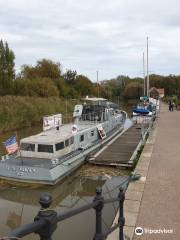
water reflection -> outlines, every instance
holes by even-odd
[[[72,176],[62,183],[52,187],[31,188],[9,187],[0,190],[0,210],[1,214],[0,219],[0,228],[1,236],[5,235],[15,228],[19,226],[33,221],[34,216],[36,215],[39,209],[38,199],[41,193],[47,191],[52,193],[54,201],[52,207],[56,209],[59,213],[70,209],[79,207],[92,201],[94,197],[96,187],[101,185],[103,194],[106,199],[115,197],[118,193],[118,187],[120,183],[124,181],[127,177],[112,177],[111,179],[103,177],[77,177]],[[53,239],[57,240],[62,239],[62,240],[73,239],[92,239],[95,228],[95,215],[93,209],[59,223],[58,228],[54,234]],[[103,212],[103,230],[107,229],[111,225],[117,210],[117,203],[115,204],[111,204],[105,205]],[[39,239],[33,235],[29,235],[23,239]]]
[[[20,215],[18,214],[14,211],[10,211],[8,217],[7,215],[7,220],[6,225],[9,226],[10,229],[12,230],[20,226],[21,226],[21,221],[22,219],[23,207]]]

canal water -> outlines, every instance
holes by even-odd
[[[24,224],[32,222],[37,213],[40,208],[38,201],[41,193],[46,192],[50,192],[53,196],[53,201],[52,208],[56,210],[59,214],[65,211],[82,206],[93,201],[97,185],[98,186],[102,187],[103,196],[106,200],[117,196],[119,185],[123,183],[127,178],[122,176],[121,177],[95,176],[85,177],[79,176],[78,171],[74,175],[68,178],[62,183],[55,186],[35,187],[21,188],[23,187],[16,187],[5,185],[1,185],[0,190],[0,237],[5,236],[14,229]],[[92,209],[59,223],[58,227],[53,236],[53,240],[68,240],[73,239],[84,240],[82,239],[92,240],[95,230],[95,211]],[[109,230],[117,211],[118,203],[111,203],[106,205],[103,210],[103,231]],[[40,239],[33,234],[32,234],[24,238],[29,240]]]
[[[115,197],[118,195],[118,188],[127,178],[130,172],[120,170],[117,168],[113,168],[92,166],[85,164],[77,171],[60,183],[55,186],[38,186],[34,185],[28,187],[8,185],[5,181],[0,181],[0,237],[5,236],[14,229],[24,224],[32,222],[37,213],[40,208],[38,201],[42,192],[50,192],[54,198],[52,207],[59,213],[75,208],[79,207],[87,203],[92,202],[95,195],[96,186],[101,186],[102,188],[104,198],[107,199]],[[95,213],[93,209],[66,220],[58,224],[58,227],[53,236],[54,240],[68,240],[72,239],[85,240],[92,240],[95,229]],[[111,225],[117,212],[117,202],[112,204],[105,205],[103,212],[103,231],[107,230]],[[2,143],[14,134],[20,139],[24,137],[38,133],[42,130],[42,126],[38,125],[37,126],[20,130],[16,132],[12,131],[0,136],[0,142]],[[32,234],[24,238],[30,240],[39,239],[37,235]],[[0,155],[6,154],[3,145],[4,144],[0,144]],[[131,122],[129,119],[126,123],[126,127],[130,126]]]

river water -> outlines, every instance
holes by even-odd
[[[30,187],[14,186],[10,185],[3,181],[0,181],[0,237],[5,236],[14,229],[24,224],[32,222],[40,207],[38,203],[40,194],[44,192],[50,192],[54,199],[52,207],[59,213],[68,210],[72,208],[76,208],[85,204],[92,202],[95,195],[95,190],[97,186],[101,186],[104,198],[111,198],[117,196],[118,192],[118,186],[126,179],[129,174],[129,171],[124,171],[114,168],[91,166],[86,164],[77,171],[60,183],[55,186],[38,186],[34,185]],[[95,230],[95,214],[93,209],[59,223],[58,227],[53,236],[53,240],[66,240],[75,239],[82,240],[84,239],[89,240],[93,239],[93,235]],[[111,226],[117,210],[117,203],[111,204],[105,205],[103,212],[103,231],[107,230]],[[17,131],[16,133],[12,131],[0,136],[0,141],[1,143],[8,139],[13,134],[17,135],[18,139],[38,133],[43,129],[38,125],[31,128],[27,128]],[[32,234],[24,238],[30,240],[39,238],[33,234]],[[2,143],[0,146],[0,155],[6,154]],[[126,123],[126,127],[130,126],[131,122],[129,119]]]
[[[1,186],[0,195],[0,237],[5,236],[14,229],[20,226],[20,225],[32,222],[40,207],[38,203],[39,197],[42,192],[50,192],[53,196],[54,201],[52,207],[54,209],[59,213],[75,208],[79,207],[88,203],[92,202],[95,194],[95,190],[97,186],[101,186],[102,188],[104,198],[107,199],[115,197],[118,195],[118,187],[127,177],[111,177],[113,178],[99,176],[93,177],[81,177],[76,174],[66,179],[63,183],[59,184],[54,187],[29,188],[25,188],[5,186]],[[58,227],[53,236],[53,240],[66,240],[75,239],[82,240],[80,239],[92,240],[95,230],[95,211],[92,209],[64,221],[58,224]],[[117,203],[104,205],[103,214],[103,231],[107,230],[111,225],[117,211]],[[32,234],[23,239],[38,239],[38,237]]]

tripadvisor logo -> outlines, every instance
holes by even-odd
[[[139,236],[143,235],[143,228],[139,227],[136,227],[135,230],[135,234]]]

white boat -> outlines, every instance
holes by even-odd
[[[83,105],[76,105],[73,116],[74,116],[74,123],[62,125],[61,114],[44,118],[44,131],[38,134],[20,140],[20,150],[16,156],[13,155],[0,161],[0,178],[15,181],[31,183],[51,184],[51,185],[55,184],[71,173],[81,165],[83,164],[85,160],[98,150],[104,144],[110,140],[123,129],[123,125],[127,115],[125,112],[121,111],[113,104],[102,98],[86,98]]]

